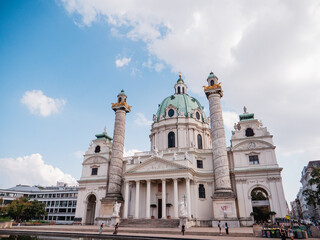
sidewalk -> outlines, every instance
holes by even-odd
[[[216,240],[221,239],[240,240],[244,239],[249,240],[256,240],[257,238],[253,236],[252,228],[248,227],[236,228],[230,228],[228,237],[223,230],[221,237],[219,234],[218,228],[208,228],[196,227],[187,229],[184,236],[181,235],[180,229],[176,228],[135,228],[123,227],[122,229],[120,225],[119,229],[118,238],[122,236],[143,237],[163,238],[186,239],[207,239]],[[39,233],[52,233],[50,234],[58,233],[62,234],[63,233],[70,235],[77,234],[86,234],[86,237],[96,237],[98,236],[107,238],[108,236],[112,235],[114,229],[110,227],[104,227],[103,232],[100,236],[99,234],[99,226],[85,226],[63,225],[50,225],[45,226],[28,226],[14,227],[11,229],[4,229],[8,232],[25,232],[38,234]],[[313,238],[308,238],[311,240]]]

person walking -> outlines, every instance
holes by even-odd
[[[116,223],[115,228],[113,234],[115,234],[115,236],[118,232],[119,223]]]
[[[282,240],[286,240],[286,230],[284,229],[284,225],[281,225],[280,230],[280,235]]]
[[[182,235],[184,235],[185,231],[185,226],[186,225],[182,224],[181,229]]]
[[[219,219],[218,223],[219,233],[219,235],[223,235],[221,233],[221,221]]]
[[[291,226],[289,226],[288,231],[288,236],[289,236],[291,240],[294,240],[294,234],[292,229]]]
[[[100,228],[99,234],[101,234],[103,229],[103,225],[105,224],[101,223]]]
[[[225,223],[225,227],[226,235],[230,234],[229,233],[228,230],[229,228],[227,222]]]

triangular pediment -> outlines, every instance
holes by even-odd
[[[251,140],[247,140],[239,143],[233,147],[232,146],[232,150],[236,151],[251,150],[258,149],[271,148],[275,148],[274,145],[273,145],[268,142],[262,140],[252,139]]]
[[[170,161],[157,157],[153,157],[148,160],[133,168],[126,172],[129,173],[141,173],[150,172],[169,171],[173,171],[177,170],[186,169],[187,171],[188,168],[182,165],[176,163],[172,161]]]

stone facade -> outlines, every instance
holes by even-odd
[[[84,192],[79,197],[78,202],[83,202],[83,207],[79,206],[76,217],[81,217],[86,224],[86,205],[94,206],[89,204],[91,195],[95,193],[96,199],[95,224],[103,221],[107,221],[105,211],[112,211],[111,197],[108,206],[104,203],[109,196],[123,196],[122,206],[120,214],[123,219],[148,219],[157,218],[166,219],[171,218],[176,219],[181,218],[188,226],[216,226],[218,221],[227,222],[233,226],[249,226],[253,224],[253,218],[250,214],[257,208],[276,212],[276,217],[283,217],[288,214],[282,185],[281,174],[282,169],[277,163],[272,137],[262,123],[255,119],[253,114],[247,113],[245,108],[244,114],[239,116],[240,120],[235,126],[231,141],[231,146],[227,148],[226,144],[220,99],[222,95],[221,85],[217,82],[218,78],[211,73],[208,78],[208,84],[205,88],[205,92],[208,98],[210,107],[210,118],[206,117],[201,104],[194,98],[188,95],[186,85],[180,76],[174,87],[176,92],[163,100],[153,118],[150,136],[150,151],[136,153],[130,157],[122,158],[125,122],[125,114],[130,110],[126,104],[115,103],[114,107],[127,107],[116,111],[116,117],[114,137],[111,150],[111,140],[105,139],[110,146],[105,154],[105,166],[104,183],[93,176],[86,177],[87,170],[84,170],[79,182]],[[255,199],[256,195],[263,195],[264,199]],[[85,155],[85,162],[90,156]],[[208,124],[211,119],[211,130]],[[98,193],[98,189],[106,191]],[[87,168],[85,163],[82,168]]]

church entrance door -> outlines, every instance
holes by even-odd
[[[96,199],[95,195],[91,194],[92,195],[89,195],[87,202],[87,207],[86,220],[86,224],[89,225],[93,225],[94,223],[95,215],[96,203]]]
[[[162,217],[162,199],[158,199],[158,219],[161,219]]]
[[[257,222],[263,222],[268,221],[274,212],[271,212],[270,210],[270,206],[268,196],[268,194],[264,189],[260,188],[255,188],[251,193],[252,206],[253,210],[251,214],[252,215],[254,216],[254,220]]]

